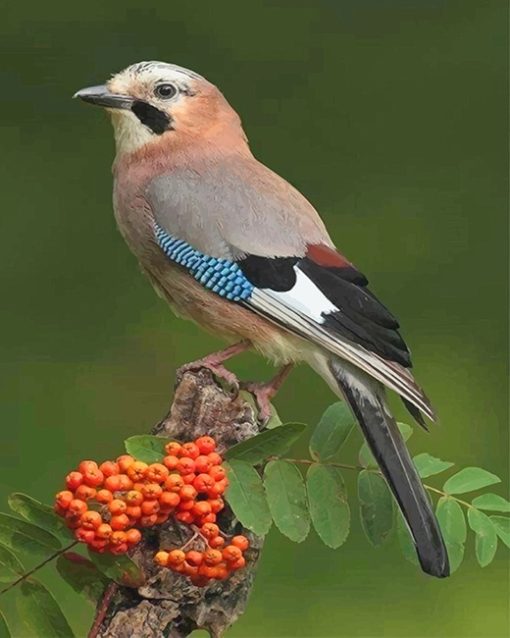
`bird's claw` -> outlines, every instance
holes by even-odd
[[[258,416],[259,421],[263,424],[267,423],[271,417],[272,413],[272,409],[271,400],[275,393],[274,387],[269,383],[243,382],[240,385],[241,389],[245,390],[254,396],[259,411]]]
[[[204,368],[208,370],[218,379],[225,381],[230,387],[234,397],[238,395],[240,387],[239,381],[236,375],[220,363],[218,363],[205,357],[205,358],[188,363],[178,368],[176,375],[177,383],[180,383],[183,377],[186,372],[196,372]]]

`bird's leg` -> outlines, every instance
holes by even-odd
[[[228,347],[223,350],[212,353],[202,358],[184,365],[179,368],[176,374],[178,383],[186,371],[196,371],[201,368],[205,368],[209,370],[217,377],[224,380],[236,390],[238,391],[239,387],[239,382],[235,374],[225,368],[223,363],[233,357],[244,352],[251,347],[250,341],[241,341]]]
[[[249,392],[255,397],[259,410],[259,418],[264,423],[271,417],[271,399],[276,395],[293,368],[294,364],[287,364],[268,382],[264,383],[250,382],[244,382],[240,384],[241,388]]]

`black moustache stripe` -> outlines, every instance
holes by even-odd
[[[151,105],[142,101],[135,101],[131,108],[132,111],[140,121],[143,124],[152,130],[155,134],[160,135],[167,131],[172,129],[172,121],[170,116]]]

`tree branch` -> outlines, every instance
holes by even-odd
[[[253,583],[263,539],[254,535],[239,524],[227,506],[221,513],[218,523],[224,533],[246,534],[252,544],[246,554],[247,568],[234,572],[226,581],[214,581],[204,589],[193,586],[187,578],[154,564],[153,557],[156,550],[179,547],[190,541],[189,547],[203,549],[203,540],[198,536],[192,540],[193,530],[171,518],[168,523],[146,531],[142,542],[135,548],[132,557],[146,574],[146,582],[139,589],[118,586],[114,592],[110,589],[99,603],[93,630],[95,638],[154,638],[158,637],[183,638],[198,628],[207,629],[212,638],[219,638],[244,612]],[[239,396],[233,397],[218,386],[209,371],[202,369],[197,372],[186,372],[176,387],[173,402],[168,415],[152,429],[151,433],[180,440],[193,440],[204,433],[216,438],[220,454],[233,445],[256,435],[259,431],[256,417],[251,406]]]

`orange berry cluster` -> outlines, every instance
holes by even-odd
[[[227,545],[225,538],[221,534],[218,526],[214,523],[205,523],[200,529],[200,534],[207,542],[208,547],[203,551],[190,550],[185,552],[185,547],[168,551],[160,551],[156,554],[154,559],[157,564],[171,569],[176,572],[189,577],[196,586],[206,586],[210,580],[225,580],[231,572],[243,568],[246,563],[244,553],[249,547],[249,540],[243,535],[234,536]]]
[[[93,461],[82,461],[76,470],[66,476],[67,489],[56,494],[55,511],[64,518],[68,527],[74,530],[75,537],[95,551],[123,554],[142,539],[138,528],[149,527],[166,522],[171,515],[185,524],[195,524],[201,527],[208,523],[215,523],[217,514],[224,506],[222,496],[228,485],[225,470],[221,465],[223,458],[215,451],[216,443],[211,437],[203,436],[192,442],[184,443],[170,442],[165,446],[166,454],[161,463],[148,464],[123,454],[114,461],[106,461],[99,465]]]

